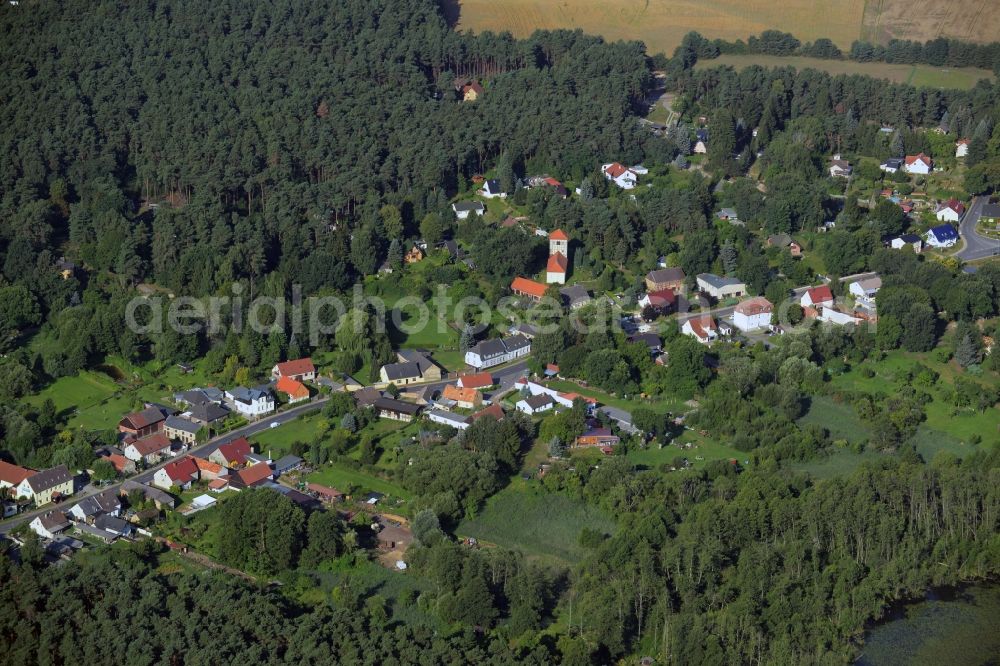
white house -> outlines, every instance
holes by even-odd
[[[541,393],[529,396],[518,401],[515,406],[516,410],[527,414],[532,415],[553,409],[556,403],[554,399],[548,394]]]
[[[922,153],[915,155],[909,155],[905,157],[903,169],[906,173],[913,174],[926,174],[930,173],[933,167],[933,163],[930,157]]]
[[[715,320],[715,319],[708,315],[703,315],[687,319],[683,324],[681,329],[682,333],[693,337],[703,344],[709,344],[719,338],[720,335],[730,334],[731,329],[724,325],[720,327]]]
[[[733,320],[734,325],[742,331],[747,332],[770,327],[773,306],[766,298],[756,297],[747,300],[737,305],[734,311]]]
[[[491,339],[480,342],[466,352],[465,357],[466,364],[478,369],[496,366],[520,358],[529,354],[531,350],[531,340],[521,335],[513,335],[506,338]]]
[[[262,388],[254,388],[236,387],[225,392],[225,397],[236,411],[242,415],[251,418],[256,418],[274,411],[275,407],[274,397],[269,391]]]
[[[807,289],[800,299],[800,305],[805,308],[806,307],[818,308],[823,307],[832,307],[834,303],[834,298],[830,287],[826,285]]]
[[[829,173],[831,177],[835,177],[846,178],[850,176],[852,172],[852,168],[849,162],[845,160],[842,160],[840,154],[833,155],[829,169]]]
[[[849,286],[849,292],[857,301],[868,304],[874,301],[876,295],[882,284],[882,279],[878,276],[853,282]]]
[[[970,139],[961,139],[956,142],[956,150],[955,157],[958,158],[966,157],[967,156],[970,143]]]
[[[471,214],[475,214],[477,216],[482,216],[485,211],[485,207],[480,201],[465,201],[453,203],[452,207],[458,220],[466,220]]]
[[[820,321],[840,325],[847,325],[849,324],[856,325],[865,320],[849,314],[840,312],[828,307],[821,308],[820,315],[816,318]]]
[[[713,274],[707,273],[697,274],[696,279],[699,290],[708,295],[718,300],[734,297],[738,298],[744,296],[747,292],[746,284],[735,278],[723,277]]]
[[[965,210],[965,206],[956,199],[951,199],[939,205],[936,211],[936,220],[943,222],[959,222],[964,214]]]
[[[35,517],[28,526],[41,538],[51,539],[61,532],[69,528],[70,524],[65,514],[61,511],[50,511]]]
[[[140,439],[129,441],[123,449],[124,456],[128,459],[137,462],[144,462],[148,464],[154,464],[171,453],[171,442],[164,433],[156,433]]]
[[[616,162],[602,165],[602,170],[607,180],[614,182],[620,188],[628,190],[632,189],[636,186],[638,177],[636,172]]]
[[[880,169],[885,172],[890,173],[895,173],[904,167],[904,160],[897,158],[889,158],[880,164]]]
[[[515,388],[519,390],[526,388],[532,396],[546,395],[556,403],[566,407],[573,407],[573,399],[567,395],[538,383],[523,378],[515,381]]]
[[[890,247],[897,250],[907,246],[911,247],[915,253],[920,253],[922,250],[923,241],[919,236],[912,234],[905,234],[895,238],[890,241]]]
[[[442,410],[435,409],[425,412],[430,421],[441,424],[450,426],[459,430],[464,430],[468,428],[470,424],[467,420],[467,417],[457,414]]]
[[[488,198],[507,198],[507,193],[502,190],[499,180],[495,179],[487,179],[484,183],[481,193],[482,196]]]
[[[956,229],[950,224],[943,224],[929,230],[925,236],[927,244],[936,248],[948,248],[954,246],[959,239],[959,235]]]
[[[86,521],[95,517],[100,514],[105,514],[117,517],[120,513],[121,503],[114,491],[110,490],[85,498],[75,505],[69,511],[70,515],[76,520],[81,521]]]
[[[153,485],[166,490],[174,486],[184,489],[190,488],[191,484],[200,478],[200,472],[197,464],[189,457],[186,457],[173,461],[156,471],[153,480]]]

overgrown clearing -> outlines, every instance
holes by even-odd
[[[409,499],[414,496],[401,486],[391,481],[370,475],[361,470],[352,469],[341,463],[330,463],[319,470],[306,476],[304,480],[329,486],[345,492],[354,487],[359,492],[371,491],[403,499]]]
[[[759,54],[739,55],[725,54],[715,59],[699,61],[696,67],[732,66],[736,69],[742,69],[754,65],[769,67],[794,67],[798,69],[810,68],[836,75],[844,74],[849,75],[856,74],[889,80],[896,83],[907,83],[917,86],[940,88],[967,89],[973,88],[978,80],[983,79],[993,80],[994,76],[989,70],[973,68],[934,67],[929,65],[898,64],[877,62],[857,62],[849,60],[832,60],[799,56],[776,56]]]
[[[572,563],[581,559],[585,553],[578,541],[581,530],[585,527],[612,534],[616,525],[611,518],[595,507],[560,493],[546,493],[536,489],[537,483],[518,480],[489,499],[478,516],[463,521],[455,532],[461,536],[469,536],[504,547],[518,549],[526,554],[563,563]]]
[[[704,0],[650,0],[646,2],[629,2],[625,0],[564,0],[560,2],[541,0],[455,0],[459,6],[459,29],[497,32],[507,30],[518,36],[528,36],[536,29],[579,28],[610,40],[644,40],[650,53],[662,51],[669,55],[687,32],[694,30],[712,39],[737,40],[772,28],[790,32],[804,42],[827,37],[846,50],[857,39],[885,41],[895,38],[923,41],[942,36],[977,42],[992,42],[1000,30],[1000,17],[995,0],[951,0],[942,3],[929,0],[843,0],[839,2],[824,0]]]

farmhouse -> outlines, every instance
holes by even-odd
[[[933,163],[930,157],[922,153],[915,155],[907,155],[904,160],[903,170],[909,174],[929,174],[933,167]]]
[[[669,289],[673,290],[676,293],[683,293],[686,276],[681,268],[664,268],[651,271],[645,276],[645,284],[648,292],[658,292]]]
[[[700,291],[718,300],[722,300],[735,297],[736,298],[744,296],[747,292],[746,284],[736,278],[724,277],[713,274],[707,273],[703,273],[696,276],[697,284]]]
[[[510,286],[511,290],[515,295],[525,297],[535,301],[540,301],[545,294],[546,290],[546,286],[532,280],[521,277],[516,277],[512,282]]]
[[[377,399],[374,403],[375,410],[379,417],[406,422],[412,421],[422,408],[418,405],[384,397]]]
[[[166,418],[164,424],[164,433],[167,438],[181,442],[189,447],[197,442],[197,435],[202,427],[202,425],[186,418],[172,415]]]
[[[159,432],[137,440],[129,441],[123,449],[125,457],[136,462],[143,462],[147,464],[154,464],[164,457],[169,456],[171,452],[171,442],[164,433]]]
[[[136,438],[140,438],[163,430],[164,422],[166,417],[162,411],[156,407],[148,407],[139,412],[128,414],[121,419],[118,426],[118,431]]]
[[[252,452],[252,448],[248,440],[244,437],[240,437],[236,439],[221,445],[209,455],[208,459],[213,462],[226,467],[238,467],[246,464],[246,457]]]
[[[277,363],[272,369],[272,379],[276,380],[283,377],[295,380],[300,382],[309,381],[314,381],[316,372],[314,364],[309,357]]]
[[[52,539],[58,534],[69,528],[70,524],[65,514],[61,511],[50,511],[35,517],[28,526],[41,538]]]
[[[956,199],[951,199],[946,202],[939,205],[936,210],[936,220],[943,222],[956,222],[960,221],[966,210],[964,205]]]
[[[495,383],[492,373],[486,372],[470,374],[461,375],[458,379],[457,385],[462,388],[478,389],[481,390],[493,386]]]
[[[945,224],[930,229],[925,236],[926,244],[936,248],[946,248],[954,246],[959,239],[959,235],[956,229],[950,224]]]
[[[477,369],[477,370],[494,366],[511,361],[529,354],[531,350],[531,341],[523,335],[513,335],[508,337],[481,341],[467,351],[465,355],[465,363]]]
[[[733,324],[743,332],[747,332],[766,328],[770,325],[773,306],[768,300],[762,297],[755,297],[742,302],[735,307],[733,318]]]
[[[461,202],[456,202],[452,204],[452,207],[457,219],[462,220],[468,219],[471,213],[477,216],[482,216],[485,211],[485,207],[480,201],[465,201]]]
[[[602,170],[606,179],[615,183],[619,188],[627,190],[633,189],[636,186],[638,177],[636,172],[619,163],[615,162],[602,165]]]

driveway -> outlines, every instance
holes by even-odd
[[[961,222],[959,231],[964,243],[963,247],[955,256],[964,261],[972,261],[1000,255],[1000,241],[984,237],[977,233],[976,228],[982,212],[982,208],[989,202],[989,197],[974,197],[968,209]]]

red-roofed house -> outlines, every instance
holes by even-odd
[[[691,317],[682,324],[682,333],[693,337],[703,344],[708,344],[715,340],[719,337],[719,329],[714,318],[708,315]]]
[[[516,277],[511,284],[511,290],[515,295],[527,297],[539,302],[545,294],[546,290],[546,286],[529,279],[521,277]]]
[[[475,81],[463,85],[460,91],[463,101],[467,102],[472,101],[476,101],[485,92],[481,84]]]
[[[474,422],[484,417],[490,417],[498,421],[503,420],[505,416],[502,408],[499,403],[495,403],[473,414],[469,418],[469,422]]]
[[[637,180],[637,174],[620,163],[613,163],[602,165],[602,171],[607,179],[613,182],[619,187],[627,190],[632,189],[636,186]]]
[[[290,377],[282,376],[277,379],[275,386],[276,390],[287,395],[289,404],[293,404],[303,401],[308,400],[310,396],[308,388],[300,382]]]
[[[198,468],[201,478],[205,480],[213,480],[228,475],[229,471],[225,466],[216,463],[203,458],[190,456]]]
[[[616,445],[620,442],[620,438],[612,433],[609,428],[590,428],[575,439],[574,445],[583,447],[596,446],[612,446]]]
[[[164,422],[166,417],[161,410],[155,407],[150,407],[138,412],[128,414],[121,419],[118,426],[119,432],[129,435],[135,438],[140,438],[161,431],[164,427]]]
[[[458,380],[457,385],[463,388],[480,389],[480,390],[494,385],[494,380],[492,374],[488,372],[481,372],[483,373],[469,374],[460,376]]]
[[[272,370],[272,378],[277,379],[284,377],[290,378],[301,382],[306,381],[312,381],[315,377],[315,368],[310,358],[307,358],[285,361],[274,366]]]
[[[733,317],[733,322],[736,327],[745,332],[766,328],[770,326],[773,306],[765,297],[755,297],[742,302],[735,307]]]
[[[199,479],[199,469],[193,458],[185,457],[169,463],[154,473],[153,485],[166,490],[174,486],[185,490],[189,488],[193,482]]]
[[[244,437],[240,437],[228,443],[221,445],[208,456],[208,460],[227,467],[235,467],[244,465],[248,454],[252,453],[252,449],[248,440]]]
[[[230,477],[230,485],[236,489],[250,488],[264,484],[273,479],[273,472],[270,466],[264,463],[259,463],[241,470],[234,475]]]
[[[549,284],[557,283],[558,284],[565,284],[568,267],[568,260],[566,256],[559,252],[549,256],[546,269],[546,282]]]
[[[907,173],[914,174],[929,174],[933,167],[933,163],[930,157],[922,153],[915,155],[908,155],[905,157],[903,170]]]
[[[951,199],[937,207],[936,213],[936,220],[944,222],[959,222],[964,214],[966,206],[956,199]]]
[[[108,454],[110,455],[104,456],[115,468],[119,474],[128,475],[134,474],[136,471],[136,466],[134,461],[130,460],[124,456],[119,454]]]
[[[164,433],[158,432],[140,439],[129,440],[125,446],[123,452],[126,458],[136,462],[142,461],[148,464],[153,464],[171,453],[171,443]]]
[[[834,298],[829,286],[823,285],[821,286],[808,289],[802,296],[800,300],[800,305],[804,308],[812,308],[817,310],[821,307],[833,307],[834,302]]]
[[[674,309],[676,302],[676,295],[673,289],[667,289],[646,293],[639,299],[638,303],[641,309],[651,306],[658,311],[663,313],[668,312]]]
[[[0,461],[0,489],[11,487],[16,488],[26,479],[36,472],[30,469],[11,464],[4,461]]]
[[[482,405],[482,394],[478,390],[470,388],[462,388],[452,385],[446,385],[442,393],[442,398],[455,401],[458,407],[465,409],[473,409]]]

